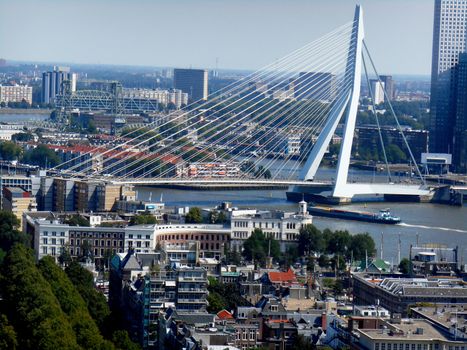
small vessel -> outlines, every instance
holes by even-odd
[[[328,207],[314,206],[308,209],[309,213],[313,215],[327,217],[339,218],[349,220],[353,220],[369,222],[375,223],[390,224],[395,224],[400,223],[401,220],[400,217],[394,216],[391,213],[389,209],[384,209],[379,211],[379,213],[345,210],[332,208]]]

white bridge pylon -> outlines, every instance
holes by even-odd
[[[348,90],[340,99],[336,101],[331,109],[327,120],[299,175],[299,179],[303,181],[312,181],[315,175],[338,125],[342,118],[345,117],[344,131],[338,158],[337,173],[332,196],[336,198],[351,198],[356,195],[383,194],[428,196],[430,192],[425,186],[419,185],[385,184],[353,184],[347,182],[353,140],[359,101],[362,71],[362,63],[364,31],[362,6],[356,5],[354,21],[350,42],[344,79],[350,82]]]

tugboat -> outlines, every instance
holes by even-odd
[[[390,224],[396,224],[401,222],[400,217],[395,216],[391,215],[390,209],[384,209],[379,211],[379,213],[344,210],[327,207],[313,206],[308,209],[309,213],[313,215],[327,217],[339,218],[349,220],[353,220],[369,222],[375,223]]]

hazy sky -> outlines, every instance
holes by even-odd
[[[433,18],[433,0],[190,0],[0,0],[0,57],[17,60],[57,62],[193,67],[214,67],[218,56],[220,68],[257,69],[281,57],[343,24],[352,21],[355,3],[360,3],[363,7],[367,43],[381,73],[402,74],[429,74],[431,65],[432,26]]]

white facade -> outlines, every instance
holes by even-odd
[[[377,80],[371,80],[370,84],[373,100],[375,105],[379,105],[380,103],[384,103],[385,99],[384,91],[385,87],[385,83],[381,81],[381,82]]]
[[[40,220],[36,220],[34,224],[35,231],[34,238],[34,247],[36,260],[40,260],[43,256],[51,256],[57,259],[65,245],[69,244],[69,232],[70,226],[66,224],[61,224],[56,221]]]
[[[467,17],[467,0],[437,0],[435,10],[434,51],[438,53],[433,58],[433,68],[436,69],[438,74],[447,70],[458,64],[459,53],[465,52],[466,46],[466,33],[467,27],[466,23]]]
[[[135,226],[129,226],[125,228],[124,251],[126,252],[132,249],[137,253],[149,253],[154,251],[155,247],[155,225],[137,225]]]
[[[6,86],[0,85],[0,103],[3,102],[7,103],[10,102],[22,102],[23,100],[32,105],[32,87],[25,85],[18,85]]]
[[[166,105],[172,102],[178,109],[183,105],[188,105],[188,94],[181,91],[177,89],[170,90],[154,89],[143,89],[123,88],[123,98],[144,99],[150,100],[154,100],[162,104]]]
[[[312,224],[312,216],[307,214],[306,203],[303,209],[302,205],[298,213],[289,213],[262,211],[258,211],[254,214],[237,216],[232,211],[231,224],[231,248],[241,252],[244,241],[247,240],[255,229],[260,229],[267,237],[271,237],[279,242],[282,251],[285,251],[287,246],[298,241],[298,236],[301,228],[306,225]]]

